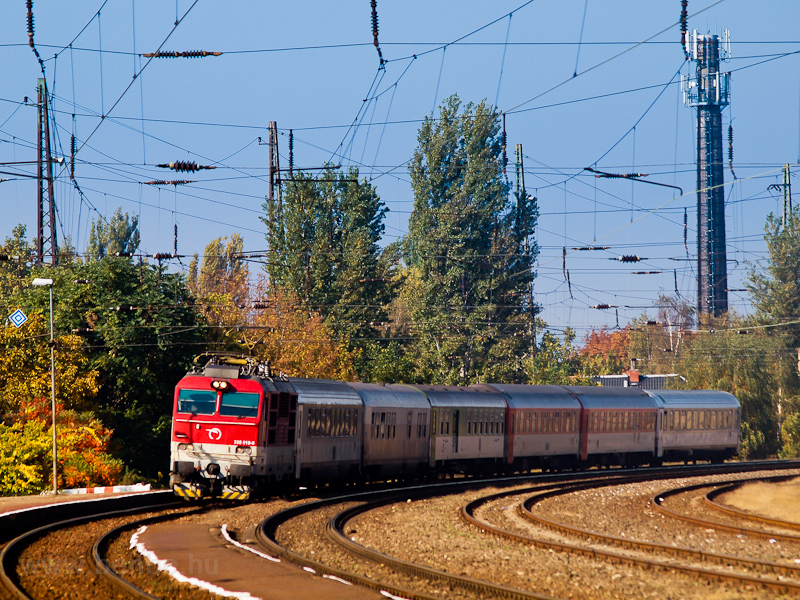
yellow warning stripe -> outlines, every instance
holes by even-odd
[[[181,497],[188,499],[202,499],[202,492],[194,490],[190,488],[182,486],[177,485],[173,487],[174,493]]]
[[[249,492],[241,492],[229,491],[222,494],[221,498],[225,500],[245,500],[249,499]]]

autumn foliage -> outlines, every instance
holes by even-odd
[[[579,351],[583,368],[587,375],[619,374],[628,369],[629,363],[629,354],[631,342],[630,332],[628,328],[617,330],[609,330],[606,326],[598,330],[594,328],[585,335],[583,346]]]
[[[0,424],[0,495],[20,495],[36,493],[49,488],[52,483],[52,432],[51,403],[48,397],[22,401],[18,412],[9,425]],[[63,405],[57,404],[57,416],[58,484],[60,488],[70,488],[112,485],[118,482],[123,472],[122,461],[112,458],[109,452],[111,433],[91,412],[80,412],[63,409]]]

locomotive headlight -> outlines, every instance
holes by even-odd
[[[227,390],[229,386],[229,382],[227,381],[215,380],[211,382],[211,386],[215,389],[223,391]]]
[[[180,450],[185,451],[190,451],[194,450],[194,448],[193,444],[181,443],[179,443],[177,447],[180,452]]]
[[[237,454],[245,454],[249,455],[253,452],[252,451],[251,447],[237,446],[235,450],[236,455]]]

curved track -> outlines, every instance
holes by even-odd
[[[24,582],[25,577],[20,575],[20,571],[24,572],[25,568],[19,561],[24,552],[47,535],[63,530],[109,519],[126,519],[145,512],[160,512],[186,506],[183,502],[175,501],[171,493],[154,497],[129,497],[124,503],[116,502],[112,499],[89,503],[82,506],[72,505],[66,512],[85,512],[80,516],[58,520],[53,511],[41,511],[29,511],[28,518],[30,530],[10,540],[0,552],[0,584],[11,597],[21,600],[29,600],[33,597]],[[126,595],[141,598],[155,598],[142,590],[120,578],[111,568],[103,557],[108,541],[125,529],[132,527],[134,523],[128,522],[111,530],[96,541],[90,553],[81,557],[54,557],[56,568],[66,565],[68,571],[77,577],[87,574],[84,567],[89,568],[90,576],[94,575],[108,583],[111,587],[123,590]],[[174,514],[153,516],[143,519],[134,520],[136,524],[172,518]],[[108,510],[107,504],[121,504],[129,506],[115,510]]]
[[[398,502],[425,499],[487,486],[511,486],[526,482],[537,481],[528,491],[546,495],[554,493],[647,480],[718,474],[735,471],[798,468],[797,463],[768,465],[764,463],[693,467],[669,467],[664,469],[640,471],[626,471],[618,470],[565,475],[552,475],[484,480],[471,480],[339,497],[303,505],[277,514],[261,523],[257,531],[258,543],[268,552],[279,555],[293,562],[349,581],[409,598],[428,598],[430,594],[414,591],[414,581],[424,579],[457,588],[478,596],[514,598],[550,598],[545,595],[451,573],[392,557],[357,543],[347,536],[348,523],[358,516],[377,508]],[[335,505],[354,501],[360,504],[338,512],[329,522],[326,528],[326,537],[350,555],[365,559],[406,577],[409,584],[392,588],[376,580],[335,568],[286,548],[277,541],[279,528],[294,519]],[[472,519],[466,506],[463,517],[484,532],[530,543],[540,543],[494,527],[488,523]],[[739,578],[735,581],[767,586],[787,592],[793,591],[793,586],[777,580]],[[630,559],[621,553],[591,551],[590,555],[618,562],[625,562]],[[549,544],[547,548],[556,548],[570,552],[583,552],[582,548],[565,544]],[[520,489],[492,496],[520,495]],[[674,569],[673,565],[651,564],[660,568]],[[689,569],[693,573],[703,575],[702,569]],[[718,581],[723,573],[712,573]],[[791,566],[787,573],[796,574]],[[756,561],[750,561],[747,566],[754,566]],[[763,569],[768,571],[769,567],[765,562]],[[647,566],[647,560],[638,562]],[[619,543],[627,541],[620,537]]]

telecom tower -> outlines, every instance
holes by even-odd
[[[729,104],[730,73],[719,73],[720,61],[730,59],[730,39],[726,29],[722,39],[716,35],[698,35],[696,29],[686,41],[686,57],[696,63],[695,76],[683,75],[682,82],[685,105],[697,109],[697,240],[698,244],[697,289],[697,304],[698,318],[701,323],[707,320],[708,316],[718,317],[728,311],[727,284],[727,269],[724,203],[724,183],[721,110]]]

